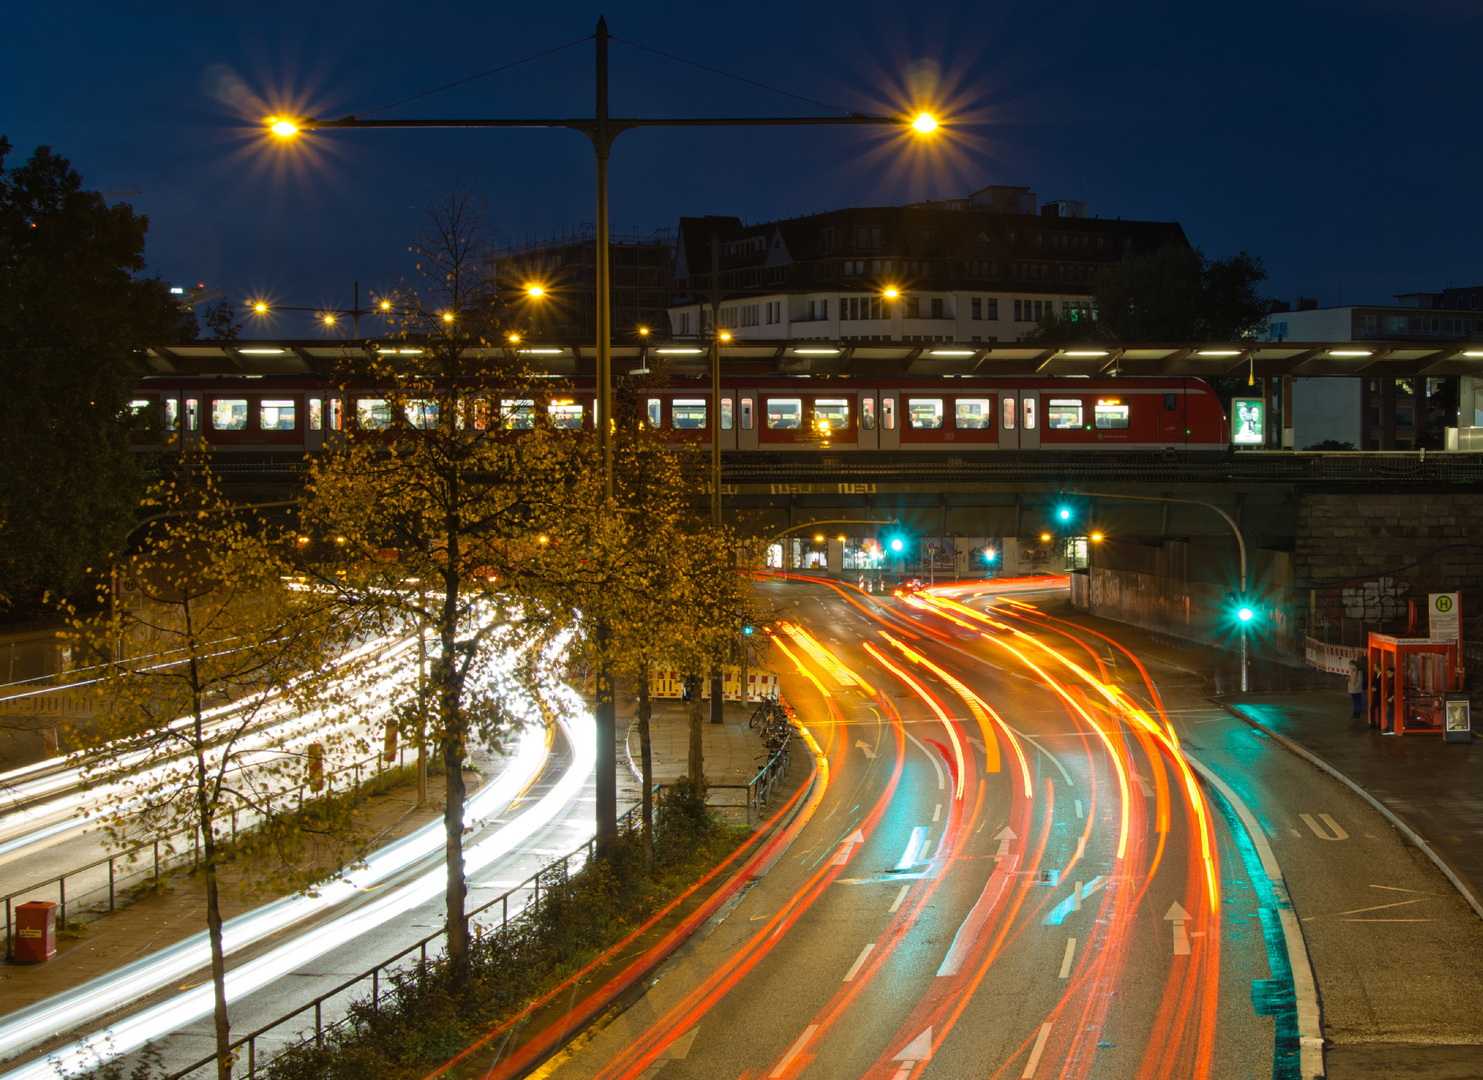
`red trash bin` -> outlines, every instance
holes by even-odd
[[[13,957],[16,962],[29,963],[44,962],[53,958],[56,952],[56,925],[54,913],[57,903],[32,900],[15,907],[16,921],[16,940],[13,946]]]

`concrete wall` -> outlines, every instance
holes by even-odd
[[[1408,601],[1415,600],[1420,611],[1418,633],[1425,634],[1426,593],[1461,590],[1465,640],[1479,638],[1483,613],[1483,493],[1458,491],[1437,493],[1313,494],[1299,496],[1297,537],[1293,563],[1299,605],[1312,605],[1320,630],[1404,629]]]

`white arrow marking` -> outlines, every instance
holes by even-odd
[[[994,857],[999,858],[1007,856],[1010,842],[1018,837],[1007,824],[994,838],[1000,841],[1000,845]]]
[[[894,869],[900,871],[910,870],[920,856],[927,837],[927,828],[923,826],[918,826],[913,828],[907,845]]]
[[[858,829],[844,840],[836,857],[829,864],[841,866],[846,865],[853,852],[854,846],[864,842],[863,833]]]
[[[1022,1076],[1020,1080],[1033,1080],[1037,1068],[1052,1026],[1048,1021],[1041,1027]]]
[[[873,759],[875,754],[871,746],[862,740],[857,740],[856,746],[862,749],[867,759]]]
[[[891,1060],[914,1063],[930,1059],[932,1051],[932,1028],[928,1027],[899,1052]]]
[[[1145,797],[1153,797],[1155,793],[1153,788],[1150,785],[1147,779],[1135,771],[1132,778],[1140,785]]]
[[[771,1078],[781,1078],[795,1057],[801,1052],[818,1028],[816,1024],[807,1026],[799,1039],[793,1045],[770,1074]]]
[[[1324,829],[1308,814],[1304,813],[1299,815],[1317,838],[1329,841],[1341,841],[1349,838],[1349,834],[1328,813],[1322,813],[1318,815],[1331,832]]]
[[[1185,924],[1190,918],[1189,914],[1176,900],[1163,918],[1173,923],[1173,955],[1190,955],[1190,943]]]
[[[660,1055],[660,1060],[673,1060],[680,1061],[685,1060],[695,1040],[698,1030],[698,1024],[673,1041]]]

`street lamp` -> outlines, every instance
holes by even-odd
[[[610,38],[605,19],[599,18],[595,32],[596,100],[593,118],[364,120],[352,115],[336,120],[270,117],[267,128],[277,137],[288,139],[307,131],[334,128],[361,129],[426,128],[563,128],[584,133],[593,145],[596,167],[596,188],[597,396],[597,429],[602,450],[605,487],[608,497],[613,497],[611,307],[607,165],[613,143],[625,131],[649,127],[733,127],[756,126],[886,125],[904,128],[920,137],[935,134],[941,123],[930,114],[875,116],[856,112],[830,117],[644,118],[614,118],[609,113],[608,45]],[[719,494],[719,418],[712,425],[714,490]]]

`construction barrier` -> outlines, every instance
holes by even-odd
[[[680,699],[683,695],[685,673],[667,666],[654,665],[650,670],[649,691],[651,699]],[[747,668],[747,701],[757,702],[766,697],[777,698],[781,692],[777,672]],[[722,669],[722,700],[741,701],[741,669],[739,665],[724,665]],[[710,678],[702,676],[701,681],[701,694],[703,701],[710,698]]]
[[[1347,646],[1322,642],[1310,637],[1306,637],[1306,662],[1311,666],[1323,671],[1344,676],[1348,673],[1350,660],[1360,660],[1363,667],[1366,662],[1366,646]]]

